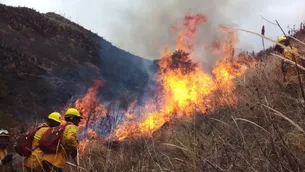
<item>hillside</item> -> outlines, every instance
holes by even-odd
[[[10,116],[16,119],[33,121],[33,119],[40,119],[52,110],[57,110],[63,107],[76,98],[75,96],[82,95],[91,84],[93,79],[99,79],[103,80],[103,90],[101,90],[103,100],[110,101],[119,97],[125,92],[133,93],[129,96],[136,96],[140,94],[148,81],[150,73],[148,69],[152,62],[131,54],[114,46],[110,43],[97,35],[70,21],[54,13],[41,14],[29,8],[17,7],[11,7],[0,4],[0,52],[1,56],[0,83],[0,115],[2,119],[0,125],[3,125]]]
[[[103,169],[103,171],[188,171],[196,172],[201,171],[239,171],[268,171],[273,172],[284,171],[305,171],[305,166],[304,162],[305,158],[305,135],[304,104],[300,95],[295,95],[283,85],[280,66],[280,60],[268,53],[261,53],[260,62],[250,69],[240,78],[236,86],[235,93],[238,98],[237,106],[220,108],[206,115],[198,114],[187,120],[180,120],[174,124],[166,126],[154,134],[150,137],[135,137],[125,140],[118,144],[107,146],[101,145],[99,139],[92,137],[86,148],[85,154],[81,166],[90,170]],[[304,28],[293,35],[302,41],[305,41],[305,31]],[[304,50],[304,46],[292,40],[294,45],[300,48],[301,52]]]

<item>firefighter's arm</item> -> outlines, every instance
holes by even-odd
[[[291,60],[292,60],[292,55],[290,51],[290,50],[285,49],[283,53],[283,55],[286,59]]]
[[[70,147],[77,148],[78,144],[77,141],[78,127],[72,125],[72,126],[69,127],[67,133],[67,138],[66,136],[67,142],[67,146]]]
[[[77,148],[78,144],[77,139],[78,128],[75,126],[71,126],[67,129],[66,142],[66,147],[69,154],[73,153]]]

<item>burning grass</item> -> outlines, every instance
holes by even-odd
[[[249,67],[256,63],[250,60],[245,64],[233,59],[234,46],[237,42],[236,34],[236,30],[220,25],[219,30],[225,35],[225,39],[217,41],[217,47],[211,46],[213,53],[220,56],[221,60],[215,64],[211,74],[206,72],[203,65],[198,60],[194,60],[195,52],[197,48],[195,43],[198,35],[197,25],[207,22],[206,16],[200,15],[190,15],[185,17],[183,25],[177,39],[175,50],[165,49],[161,56],[158,67],[158,71],[155,76],[155,80],[158,84],[158,89],[156,89],[156,96],[147,99],[144,105],[138,105],[132,104],[127,111],[122,110],[123,117],[120,123],[109,136],[108,139],[121,141],[129,137],[142,136],[149,136],[160,129],[165,123],[178,119],[184,119],[186,120],[196,113],[204,114],[212,111],[221,106],[232,106],[236,104],[237,100],[234,94],[234,80],[243,74]],[[97,103],[96,98],[96,92],[100,85],[99,82],[95,84],[84,97],[76,101],[76,107],[80,109],[85,119],[85,123],[80,126],[87,128],[90,123],[94,123],[88,127],[95,129],[96,126],[100,125],[99,120],[105,117],[105,108]],[[100,111],[96,113],[98,107]],[[91,116],[94,116],[93,121]]]
[[[88,169],[108,171],[226,171],[302,171],[305,169],[304,162],[305,157],[303,151],[305,151],[304,143],[305,139],[304,134],[295,125],[304,128],[304,109],[298,99],[291,96],[289,92],[281,85],[281,78],[278,74],[280,70],[278,67],[279,63],[276,59],[269,58],[252,69],[247,71],[243,78],[240,78],[235,91],[238,101],[236,105],[223,108],[218,108],[207,115],[195,114],[187,120],[181,120],[172,125],[160,129],[149,136],[143,137],[130,137],[119,143],[116,147],[101,145],[100,142],[96,141],[88,146],[85,158],[81,165]],[[277,115],[267,106],[277,110],[294,122],[294,125],[282,117]]]
[[[237,60],[233,59],[234,52],[233,48],[237,40],[235,31],[221,25],[220,30],[226,33],[227,37],[212,44],[213,52],[221,57],[220,61],[215,64],[211,74],[206,73],[201,64],[192,58],[195,47],[194,41],[196,34],[196,25],[207,21],[204,16],[186,16],[184,24],[184,29],[178,37],[175,51],[165,50],[159,63],[159,70],[155,77],[159,85],[157,96],[150,99],[141,107],[137,106],[135,101],[124,113],[125,117],[120,124],[105,138],[94,137],[94,139],[87,139],[82,142],[83,150],[82,166],[89,170],[118,171],[305,171],[305,157],[303,153],[305,149],[303,145],[305,139],[302,130],[304,123],[303,117],[304,109],[298,98],[292,96],[289,90],[284,87],[281,82],[279,63],[276,59],[268,58],[254,67],[255,63],[252,59],[243,54],[241,58]],[[105,114],[105,109],[100,113]],[[90,135],[96,135],[95,131]]]
[[[223,48],[216,51],[223,59],[215,65],[211,75],[205,72],[201,64],[197,61],[193,60],[193,53],[196,48],[193,43],[196,36],[196,25],[207,21],[202,15],[197,15],[193,16],[187,16],[185,19],[183,30],[178,37],[176,48],[177,50],[172,53],[169,49],[166,49],[162,55],[159,64],[158,74],[156,75],[156,79],[162,89],[158,90],[159,99],[153,99],[148,101],[146,105],[150,108],[145,108],[141,111],[142,115],[140,120],[135,122],[129,120],[121,125],[115,132],[115,136],[120,140],[127,138],[125,137],[150,135],[159,129],[167,122],[177,118],[183,118],[192,116],[194,112],[206,113],[213,110],[218,106],[225,105],[232,105],[237,102],[233,93],[234,87],[233,80],[243,74],[249,66],[237,62],[233,60],[228,61],[228,56],[223,56],[229,47],[221,44],[228,44],[227,40],[219,41],[219,45]],[[232,39],[231,33],[228,33],[228,39]],[[233,43],[232,41],[228,43]]]

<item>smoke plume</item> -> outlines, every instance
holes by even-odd
[[[127,8],[122,13],[122,22],[118,22],[114,23],[111,37],[116,37],[120,39],[114,39],[115,44],[140,56],[151,59],[159,58],[160,50],[161,52],[165,45],[171,45],[175,44],[175,38],[172,26],[178,25],[177,21],[180,21],[185,15],[190,14],[202,13],[208,17],[208,22],[200,31],[202,40],[200,41],[203,43],[207,43],[220,36],[216,30],[217,26],[220,24],[236,24],[241,27],[259,32],[262,25],[267,23],[261,18],[260,14],[268,18],[280,20],[286,29],[287,23],[294,22],[298,23],[300,18],[292,18],[287,21],[287,17],[284,15],[278,15],[274,10],[280,11],[288,6],[286,3],[280,0],[272,0],[265,2],[262,0],[253,1],[239,0],[215,0],[211,1],[205,0],[193,0],[189,1],[181,0],[169,0],[165,1],[161,0],[147,1],[136,0],[129,4],[131,8]],[[247,50],[254,50],[261,49],[261,39],[252,35],[243,33],[239,34],[244,38],[240,48]],[[273,37],[281,35],[280,29],[268,25],[266,29],[266,35]],[[304,14],[304,12],[300,12],[300,15]],[[203,56],[208,56],[208,54],[203,54]],[[267,43],[267,46],[272,45]]]

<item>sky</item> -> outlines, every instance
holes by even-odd
[[[262,25],[265,25],[266,31],[266,36],[276,39],[276,37],[282,35],[281,29],[267,22],[261,18],[261,15],[272,21],[278,20],[287,33],[287,26],[296,24],[297,28],[305,19],[305,0],[293,0],[289,1],[285,0],[207,0],[0,0],[0,3],[13,6],[25,6],[36,10],[43,13],[50,12],[58,13],[92,31],[96,33],[118,47],[144,58],[153,59],[159,58],[160,53],[165,45],[173,45],[175,41],[175,35],[171,30],[174,25],[183,18],[186,14],[201,13],[208,17],[209,23],[200,31],[202,39],[207,42],[214,39],[217,35],[215,28],[220,24],[234,24],[241,28],[253,31],[260,32]],[[247,33],[239,32],[239,44],[238,49],[250,51],[258,51],[262,49],[262,45],[261,38]],[[266,46],[273,45],[267,41]]]

